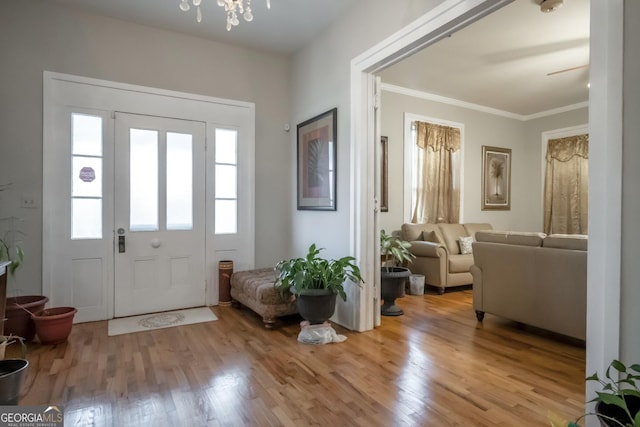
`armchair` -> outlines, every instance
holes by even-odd
[[[473,284],[473,279],[469,269],[473,263],[473,253],[461,253],[460,238],[474,238],[476,231],[492,229],[492,225],[485,223],[451,224],[414,224],[404,223],[401,228],[401,234],[403,239],[411,243],[410,251],[416,256],[410,267],[413,274],[421,274],[425,276],[425,285],[436,286],[441,294],[449,287]]]

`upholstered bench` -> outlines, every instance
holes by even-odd
[[[249,308],[261,316],[262,316],[265,328],[272,329],[277,317],[298,313],[294,296],[288,292],[282,297],[278,289],[274,287],[274,283],[276,276],[273,268],[264,268],[260,269],[234,272],[231,277],[230,288],[230,294],[236,307],[239,303]]]

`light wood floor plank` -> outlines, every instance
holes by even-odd
[[[64,404],[67,425],[88,426],[407,426],[544,426],[549,408],[572,420],[583,412],[585,350],[582,344],[487,315],[483,324],[477,324],[471,303],[472,291],[466,290],[442,295],[406,296],[398,300],[406,315],[398,317],[383,317],[382,326],[366,333],[351,332],[334,325],[337,332],[349,338],[342,343],[314,346],[297,343],[300,319],[294,316],[280,321],[277,330],[265,330],[261,318],[247,309],[213,307],[219,321],[112,337],[108,337],[106,321],[75,325],[68,343],[55,346],[29,345],[28,357],[30,364],[21,405]],[[17,356],[17,349],[8,348],[8,356]]]

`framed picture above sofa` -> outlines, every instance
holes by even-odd
[[[510,210],[511,206],[511,201],[510,197],[511,189],[511,149],[487,146],[482,146],[482,210]]]
[[[336,180],[337,158],[336,151],[337,129],[337,107],[297,125],[297,210],[336,210]]]

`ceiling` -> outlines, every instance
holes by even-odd
[[[587,101],[588,67],[549,76],[547,73],[588,64],[589,46],[589,0],[566,0],[563,7],[552,13],[541,13],[536,0],[516,0],[511,4],[424,50],[381,72],[383,82],[526,116]],[[197,24],[194,9],[183,13],[179,8],[180,0],[51,0],[57,3],[112,17],[284,55],[290,55],[307,44],[341,14],[353,7],[366,4],[364,0],[271,0],[271,9],[267,10],[265,0],[252,0],[254,20],[248,24],[241,19],[240,25],[227,32],[224,10],[213,0],[202,0],[203,21]]]
[[[536,0],[517,0],[499,10],[380,73],[383,82],[459,100],[525,116],[588,101],[588,66],[548,76],[549,73],[589,64],[589,0],[565,0],[562,8],[550,13],[542,13]]]
[[[223,42],[281,54],[290,55],[304,46],[327,27],[343,12],[362,0],[271,0],[271,8],[267,9],[265,0],[252,0],[253,21],[249,23],[240,18],[240,24],[229,31],[226,30],[226,15],[223,8],[218,6],[216,0],[202,0],[202,22],[197,24],[195,8],[185,13],[179,9],[180,0],[50,0],[56,3],[77,7],[87,11],[137,23],[177,31]]]

